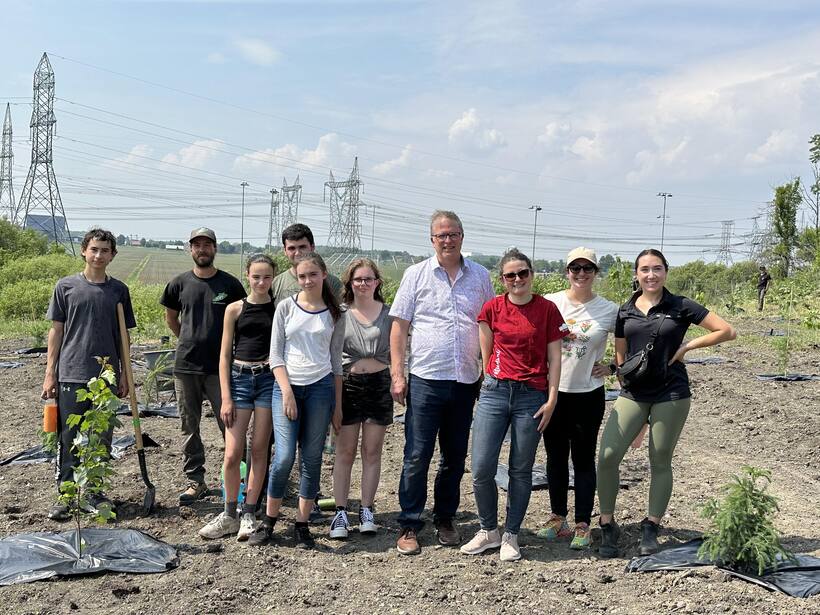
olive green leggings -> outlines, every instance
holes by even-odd
[[[690,398],[656,403],[650,402],[638,402],[619,396],[605,426],[601,440],[598,463],[598,486],[599,506],[601,514],[613,514],[619,487],[619,466],[628,448],[646,422],[650,423],[649,454],[651,475],[648,516],[663,518],[671,495],[673,483],[672,466],[672,456],[687,417],[690,406]]]

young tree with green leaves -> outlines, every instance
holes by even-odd
[[[792,267],[795,249],[797,245],[798,233],[796,219],[798,209],[802,201],[801,190],[801,183],[799,177],[794,180],[775,188],[773,219],[773,229],[778,242],[773,251],[775,257],[779,259],[783,274],[788,277]]]

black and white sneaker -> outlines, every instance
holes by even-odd
[[[329,536],[333,539],[347,539],[350,529],[348,516],[345,509],[337,509],[334,517],[330,525]]]
[[[372,510],[370,507],[361,507],[359,511],[359,532],[362,534],[374,534],[377,532],[377,528]]]

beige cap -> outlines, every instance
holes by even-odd
[[[596,266],[598,266],[596,253],[591,249],[583,247],[577,247],[569,252],[566,259],[567,266],[576,260],[581,259],[587,260]]]

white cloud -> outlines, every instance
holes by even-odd
[[[203,168],[216,154],[220,152],[221,141],[217,140],[198,140],[191,145],[181,148],[178,152],[166,154],[162,159],[163,162],[175,164],[196,168]]]
[[[266,42],[260,39],[246,38],[235,41],[234,44],[244,59],[253,64],[265,67],[273,65],[281,59],[281,53]]]
[[[375,174],[382,175],[386,175],[395,171],[408,166],[411,158],[412,150],[412,146],[408,145],[403,148],[403,149],[399,157],[376,164],[372,169]]]
[[[746,155],[745,162],[753,164],[761,164],[774,161],[795,149],[799,143],[797,137],[791,130],[786,129],[782,130],[773,130],[766,140],[766,141],[753,151]]]
[[[496,128],[486,128],[474,107],[462,113],[461,117],[453,122],[448,131],[448,139],[450,143],[464,150],[476,152],[489,152],[502,148],[506,145],[506,140],[503,134]]]
[[[243,175],[253,172],[260,172],[273,175],[286,174],[292,174],[301,167],[307,167],[313,170],[324,170],[333,167],[344,169],[350,169],[353,163],[353,159],[357,154],[356,147],[346,142],[342,141],[337,133],[329,133],[320,137],[315,149],[304,149],[294,144],[287,144],[278,148],[269,148],[243,155],[235,159],[233,165],[233,170]]]
[[[454,176],[454,173],[451,171],[442,169],[428,168],[424,173],[424,178],[439,179],[447,179]]]
[[[136,164],[144,165],[151,161],[145,160],[153,154],[153,149],[148,144],[137,144],[130,149],[128,154],[122,157],[109,160],[104,162],[103,166],[113,168],[128,169],[129,165]]]
[[[211,64],[225,64],[227,60],[223,53],[217,52],[211,52],[206,56],[206,61]]]

